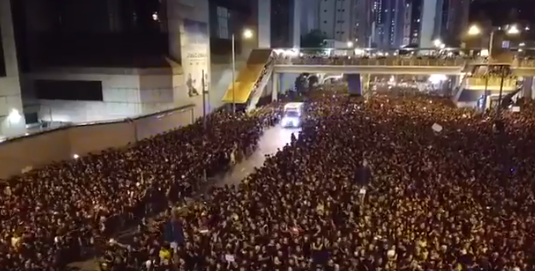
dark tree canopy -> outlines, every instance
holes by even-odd
[[[324,42],[327,38],[327,36],[321,31],[317,29],[315,29],[306,34],[302,36],[301,37],[301,48],[319,48],[323,47],[325,42]]]

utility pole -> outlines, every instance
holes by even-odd
[[[206,100],[208,92],[207,87],[206,89],[205,75],[205,71],[203,68],[202,73],[202,77],[201,81],[202,85],[202,95],[203,115],[203,130],[205,136],[207,133],[207,104]],[[205,168],[203,170],[203,182],[206,183],[207,181],[207,172]],[[206,137],[204,137],[203,140],[203,149],[206,145]]]
[[[206,128],[207,122],[206,123],[207,112],[207,104],[206,100],[208,92],[207,88],[206,87],[205,76],[205,72],[206,71],[202,70],[202,77],[201,81],[202,85],[202,96],[203,114],[203,126],[206,131],[207,126]]]

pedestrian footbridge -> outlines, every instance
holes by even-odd
[[[439,57],[427,56],[397,55],[374,57],[343,56],[339,57],[309,56],[282,56],[275,54],[273,49],[255,49],[251,53],[245,66],[238,74],[235,80],[229,87],[222,100],[227,103],[244,104],[249,108],[253,108],[261,97],[265,96],[273,91],[265,87],[271,82],[273,86],[278,84],[278,78],[280,74],[300,74],[304,73],[331,74],[350,74],[373,75],[377,74],[400,75],[430,75],[434,74],[451,75],[461,75],[469,65],[486,64],[485,60],[481,58],[454,56]],[[526,60],[516,60],[511,65],[512,75],[516,76],[535,77],[535,62]]]

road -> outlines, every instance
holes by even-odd
[[[293,129],[283,128],[279,125],[266,130],[259,141],[259,145],[255,152],[247,159],[233,167],[233,169],[222,177],[222,180],[215,184],[218,186],[237,184],[250,174],[254,172],[255,168],[261,167],[266,159],[266,155],[274,154],[283,147],[287,144],[291,142],[291,134],[294,133],[297,138],[300,129]]]

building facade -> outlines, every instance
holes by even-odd
[[[355,32],[356,18],[354,13],[356,4],[356,0],[322,0],[319,5],[319,29],[325,34],[328,39],[344,42],[354,41],[356,37]]]
[[[372,26],[373,22],[372,18],[373,14],[372,9],[374,2],[374,0],[357,0],[353,10],[355,21],[354,19],[355,25],[354,30],[355,46],[363,48],[371,47],[372,43]]]
[[[372,4],[372,46],[383,49],[398,48],[403,45],[404,38],[405,16],[406,18],[405,9],[407,8],[406,4],[406,0],[374,0]]]

